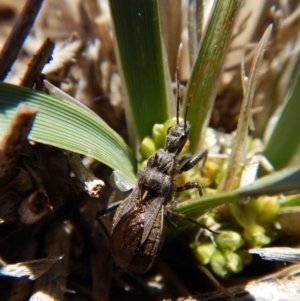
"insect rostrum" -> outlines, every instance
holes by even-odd
[[[195,221],[189,219],[173,210],[175,202],[173,200],[173,193],[182,191],[196,187],[202,196],[202,188],[197,182],[189,182],[179,187],[175,185],[175,178],[177,174],[190,169],[194,166],[203,158],[207,156],[207,151],[203,151],[193,156],[186,156],[182,157],[178,156],[186,142],[189,134],[190,124],[186,119],[180,122],[178,116],[176,125],[168,129],[166,141],[164,149],[160,149],[149,158],[145,167],[138,171],[137,178],[137,183],[131,194],[123,201],[114,204],[110,206],[98,213],[97,218],[111,210],[118,207],[113,218],[110,243],[111,254],[117,265],[129,272],[138,273],[146,272],[151,266],[160,248],[165,226],[164,215],[170,215],[182,219],[186,219],[198,225],[203,226]]]

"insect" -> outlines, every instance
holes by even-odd
[[[117,208],[116,212],[113,218],[110,242],[110,248],[112,256],[116,264],[130,273],[144,273],[151,267],[160,248],[165,227],[164,215],[168,215],[176,218],[187,220],[200,226],[207,229],[207,227],[174,211],[174,205],[173,196],[175,192],[179,192],[193,188],[197,188],[201,197],[203,192],[199,183],[193,182],[189,182],[180,187],[176,186],[175,181],[176,175],[188,170],[195,166],[198,162],[207,156],[207,151],[205,150],[193,156],[184,156],[180,157],[179,154],[187,141],[191,125],[187,120],[188,105],[187,105],[183,122],[179,120],[179,82],[177,79],[177,112],[176,125],[168,129],[167,136],[164,148],[157,151],[148,159],[146,166],[137,172],[137,183],[130,195],[124,200],[113,204],[98,212],[97,216],[98,222],[101,216],[114,209]],[[177,62],[176,79],[178,75],[178,64]]]

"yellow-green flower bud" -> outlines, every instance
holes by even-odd
[[[153,140],[149,137],[145,137],[142,141],[140,147],[140,152],[143,159],[148,159],[153,153],[157,151],[156,146]]]
[[[215,236],[215,241],[222,251],[234,251],[241,247],[244,243],[244,241],[242,237],[238,232],[227,230],[222,230],[222,232],[218,235]]]
[[[166,133],[164,129],[164,125],[162,124],[156,124],[153,126],[152,135],[153,139],[157,149],[162,148],[164,147],[166,138]]]
[[[226,259],[224,255],[220,250],[216,250],[213,254],[210,261],[210,266],[213,272],[217,275],[223,278],[230,276],[230,274],[227,268],[227,264]]]
[[[215,245],[211,242],[204,242],[202,243],[201,243],[193,249],[193,252],[195,257],[201,264],[205,265],[209,263],[212,255],[214,253],[215,249]]]
[[[220,168],[218,164],[215,162],[211,160],[210,160],[206,162],[204,168],[204,176],[206,180],[207,185],[205,186],[211,185],[215,180],[217,175]]]
[[[227,267],[230,272],[235,274],[241,272],[243,268],[243,261],[240,255],[234,252],[225,252],[225,256],[227,264]]]
[[[211,258],[210,265],[214,273],[223,278],[227,278],[228,277],[233,273],[239,273],[242,269],[244,265],[243,266],[243,261],[241,256],[237,253],[228,251],[229,252],[222,252],[218,250],[216,250],[212,256]]]
[[[262,196],[251,201],[250,206],[253,211],[256,211],[257,215],[256,221],[260,224],[269,224],[274,222],[277,216],[280,207],[278,197]]]
[[[167,132],[169,128],[175,126],[176,122],[177,122],[176,118],[171,118],[164,122],[163,127],[163,129],[165,133]],[[180,118],[180,122],[182,119],[183,118]]]
[[[271,241],[270,237],[265,234],[265,229],[262,227],[258,225],[253,225],[253,226],[248,228],[243,231],[243,236],[249,246],[250,247],[254,248],[255,247],[260,247],[264,245],[269,244]]]

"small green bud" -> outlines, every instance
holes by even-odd
[[[222,251],[234,251],[241,247],[244,243],[244,241],[241,235],[237,232],[228,230],[225,230],[220,233],[220,234],[215,236],[215,241]]]
[[[248,246],[253,248],[258,247],[260,247],[269,244],[271,241],[270,237],[265,234],[265,229],[262,227],[258,225],[253,225],[253,226],[248,228],[243,231],[243,236],[246,241]]]
[[[140,147],[140,152],[143,158],[144,159],[148,159],[153,153],[157,151],[156,146],[153,140],[149,137],[145,137],[142,141]]]
[[[212,256],[211,259],[210,264],[211,268],[215,274],[223,278],[227,278],[228,277],[233,273],[240,273],[244,265],[243,262],[242,257],[237,253],[228,251],[226,252],[221,252],[220,250],[216,250]]]
[[[206,180],[206,186],[208,186],[212,184],[215,180],[220,168],[218,164],[215,162],[211,160],[210,160],[206,162],[203,170],[203,174]]]
[[[164,129],[164,125],[162,124],[156,124],[153,126],[152,135],[153,139],[157,149],[162,148],[164,147],[166,138],[166,131]]]
[[[251,209],[256,211],[257,215],[256,221],[260,224],[269,224],[274,222],[277,216],[278,212],[280,208],[278,197],[262,196],[251,201],[250,206],[252,207]]]
[[[241,272],[243,268],[243,262],[242,257],[238,254],[234,252],[225,252],[225,256],[227,264],[227,267],[230,272],[235,274]]]
[[[223,278],[229,277],[230,275],[230,274],[227,268],[227,264],[226,259],[224,255],[220,250],[216,250],[213,254],[210,261],[210,266],[213,272],[217,275]]]
[[[171,127],[175,126],[177,121],[176,118],[171,118],[164,122],[163,127],[164,132],[166,133],[170,127]],[[180,120],[182,120],[181,117]]]
[[[193,251],[195,257],[201,264],[205,265],[209,263],[212,255],[214,253],[215,249],[215,245],[211,242],[203,242],[194,248]]]

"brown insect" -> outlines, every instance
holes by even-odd
[[[205,150],[193,156],[178,156],[187,141],[191,124],[187,120],[188,104],[186,108],[184,120],[179,122],[179,82],[177,79],[177,121],[176,125],[168,129],[165,147],[154,153],[147,161],[147,166],[138,171],[137,176],[137,183],[130,195],[124,200],[107,207],[96,215],[98,220],[101,216],[114,209],[117,208],[116,212],[113,218],[110,242],[110,248],[112,256],[117,265],[131,273],[144,273],[150,268],[160,248],[165,227],[164,215],[168,215],[176,218],[187,220],[201,227],[207,229],[207,227],[185,216],[174,211],[174,205],[173,196],[175,192],[179,192],[193,188],[197,188],[201,197],[203,194],[202,189],[198,182],[189,182],[180,187],[176,186],[175,181],[176,175],[188,170],[195,166],[198,162],[207,156],[207,151]],[[177,64],[176,78],[178,73],[178,62]]]

